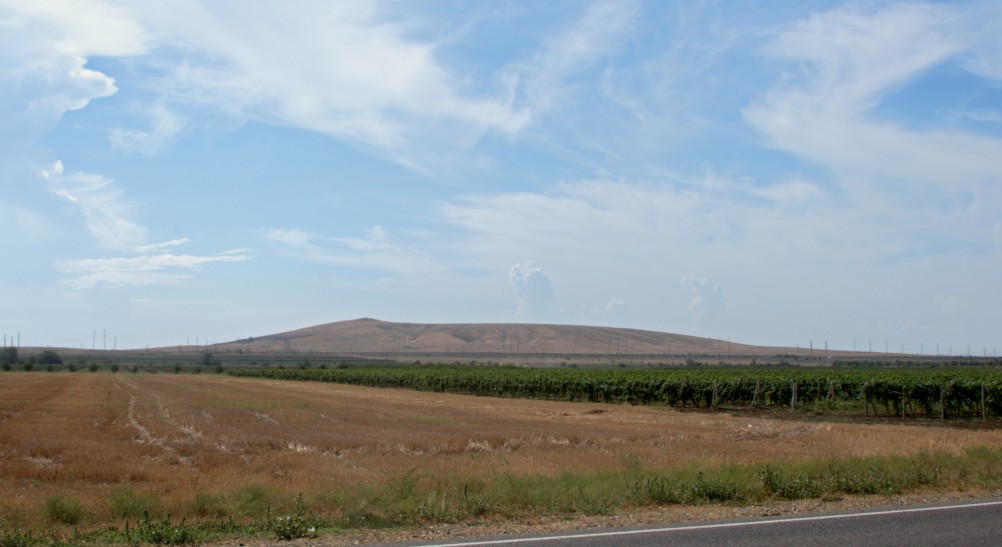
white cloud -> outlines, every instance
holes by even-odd
[[[580,18],[567,28],[546,40],[541,50],[528,62],[514,65],[510,69],[515,78],[523,82],[527,102],[536,110],[543,111],[558,107],[575,86],[572,81],[576,75],[591,74],[594,65],[604,59],[609,59],[628,39],[640,13],[640,5],[635,2],[598,1],[590,4]],[[592,88],[597,82],[591,81],[587,87]]]
[[[553,313],[554,301],[553,288],[550,279],[543,273],[541,268],[534,266],[531,260],[521,263],[517,263],[510,268],[507,277],[508,286],[515,292],[516,303],[514,313],[517,318],[532,320],[545,320]]]
[[[248,254],[224,254],[209,256],[179,255],[165,253],[161,254],[110,258],[69,260],[57,263],[57,269],[62,273],[73,277],[62,282],[66,286],[78,289],[92,289],[101,286],[112,287],[175,284],[188,280],[193,276],[178,271],[197,269],[203,265],[218,262],[238,262],[248,260]]]
[[[315,247],[312,241],[315,236],[299,229],[291,228],[275,228],[266,230],[265,238],[269,241],[283,245],[303,249],[313,249]]]
[[[476,96],[465,89],[462,77],[453,73],[439,58],[436,43],[416,39],[414,29],[402,22],[401,4],[307,1],[291,4],[283,2],[255,2],[235,10],[191,2],[167,6],[145,5],[134,9],[135,16],[159,35],[161,42],[186,54],[183,63],[162,82],[162,90],[172,101],[214,106],[225,113],[303,128],[370,147],[402,163],[418,166],[433,161],[419,153],[433,147],[442,156],[488,132],[515,134],[529,121],[528,112],[513,108],[505,96]]]
[[[299,259],[345,267],[353,270],[370,271],[391,275],[400,280],[431,279],[441,277],[444,265],[422,249],[396,240],[394,235],[384,228],[377,225],[364,230],[363,237],[332,236],[310,233],[297,228],[273,228],[265,231],[265,239],[283,251]]]
[[[127,152],[139,152],[147,155],[151,155],[158,151],[177,134],[183,130],[187,123],[182,117],[172,112],[162,104],[157,104],[152,107],[150,114],[151,120],[151,129],[148,131],[130,130],[122,128],[113,128],[109,134],[109,140],[113,148]]]
[[[691,298],[688,305],[688,309],[694,324],[698,325],[717,311],[722,303],[722,290],[720,285],[700,276],[692,275],[685,275],[680,278],[680,284],[684,292],[688,294]]]
[[[998,182],[1002,169],[992,158],[1002,157],[1002,142],[994,138],[952,130],[932,129],[923,131],[878,118],[873,112],[885,96],[932,68],[966,51],[970,46],[960,31],[961,18],[949,6],[926,4],[894,4],[869,13],[848,7],[814,15],[776,37],[765,52],[800,69],[781,80],[763,97],[744,110],[745,118],[769,138],[774,146],[832,169],[847,187],[861,192],[873,186],[888,191],[908,190],[915,199],[936,207],[945,197],[968,191],[988,181]]]
[[[5,21],[4,32],[0,34],[0,77],[5,87],[7,101],[0,101],[0,106],[12,118],[6,123],[16,123],[21,131],[19,138],[33,140],[52,127],[66,111],[81,109],[93,99],[110,96],[117,91],[114,79],[103,73],[86,67],[87,57],[93,55],[120,56],[136,55],[146,51],[146,36],[138,24],[122,11],[103,2],[83,0],[41,0],[30,2],[3,0],[0,4],[0,19]]]
[[[800,179],[795,179],[789,181],[767,186],[755,186],[749,189],[750,193],[765,199],[778,206],[800,206],[825,197],[825,192],[821,187],[814,183]]]
[[[149,253],[176,246],[182,245],[191,241],[187,238],[180,238],[163,242],[139,246],[135,250],[135,252],[142,253]]]
[[[123,199],[122,192],[111,179],[98,175],[76,172],[65,173],[61,162],[56,162],[52,169],[43,171],[42,175],[50,192],[72,204],[82,213],[86,228],[104,248],[119,250],[133,249],[142,244],[147,234],[147,229],[131,220],[132,208]]]
[[[609,317],[624,306],[625,302],[618,298],[614,298],[601,307],[595,309],[593,314],[603,317]]]
[[[8,12],[8,28],[18,28],[31,27],[32,31],[25,34],[40,40],[47,35],[54,37],[46,46],[54,51],[68,55],[136,55],[146,51],[146,34],[138,24],[121,9],[100,0],[33,0],[29,2],[14,0],[0,0],[0,9]]]
[[[945,296],[939,295],[935,300],[944,313],[951,315],[967,311],[971,309],[971,304],[966,296]]]

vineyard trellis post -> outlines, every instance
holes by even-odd
[[[796,380],[792,384],[792,389],[791,404],[790,402],[791,409],[795,409],[797,404],[797,390],[798,386]]]
[[[987,420],[986,398],[985,395],[985,386],[983,382],[981,385],[981,401],[982,419]]]
[[[756,379],[756,383],[755,390],[753,395],[752,406],[757,409],[760,405],[759,397],[760,391],[760,379]]]

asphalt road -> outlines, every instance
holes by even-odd
[[[1002,499],[945,505],[896,508],[862,512],[691,524],[654,528],[642,528],[536,536],[481,538],[449,543],[422,543],[417,545],[444,547],[505,546],[530,547],[596,547],[600,546],[635,547],[655,545],[685,546],[690,545],[738,546],[869,545],[891,546],[1002,545]]]

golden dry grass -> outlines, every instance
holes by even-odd
[[[774,356],[778,353],[808,355],[814,353],[806,349],[782,348],[753,346],[715,339],[636,329],[590,326],[539,324],[432,324],[388,322],[365,318],[318,325],[293,331],[216,345],[214,349],[222,351],[269,352],[287,352],[292,349],[297,351],[348,354],[423,355],[488,355],[493,359],[513,358],[544,354],[557,354],[582,357],[643,355],[654,356],[700,356],[721,358],[730,355]],[[831,354],[848,355],[848,352],[833,352]]]
[[[0,375],[0,514],[6,526],[45,525],[42,507],[56,493],[82,501],[91,525],[121,524],[110,501],[116,489],[128,488],[176,516],[197,517],[192,505],[197,495],[225,495],[254,484],[287,497],[270,501],[278,507],[300,491],[312,497],[369,484],[376,486],[418,470],[422,476],[493,477],[504,473],[523,474],[620,469],[638,462],[647,468],[668,468],[692,462],[706,465],[913,453],[924,450],[960,451],[969,446],[1001,443],[1002,430],[977,431],[937,427],[819,423],[676,411],[649,407],[501,399],[311,383],[269,381],[208,375],[52,373],[11,373]]]

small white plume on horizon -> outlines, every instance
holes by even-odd
[[[530,261],[514,264],[509,270],[507,278],[508,285],[515,293],[516,302],[515,313],[516,317],[536,319],[545,318],[550,312],[553,302],[553,290],[551,280],[542,272],[542,268],[536,266]]]
[[[722,290],[720,285],[711,281],[706,278],[694,275],[683,275],[680,280],[681,288],[691,296],[688,307],[693,323],[697,325],[714,313],[722,302]]]

